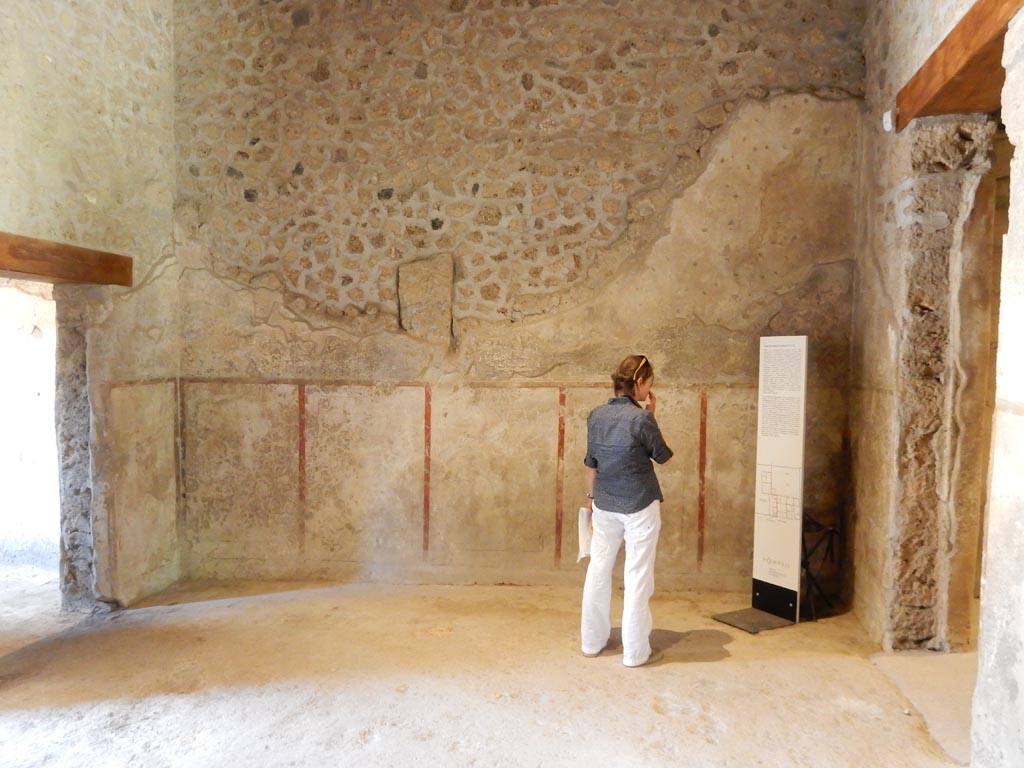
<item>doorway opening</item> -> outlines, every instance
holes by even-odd
[[[0,565],[26,565],[57,572],[59,563],[59,483],[54,415],[54,395],[56,332],[55,304],[52,298],[52,287],[47,284],[0,279],[0,347],[3,351],[4,363],[0,377],[0,398],[5,405],[0,441]]]
[[[0,656],[64,623],[60,613],[60,515],[59,472],[55,426],[55,385],[56,307],[49,284],[0,278],[0,390],[3,414],[0,420],[0,628]]]

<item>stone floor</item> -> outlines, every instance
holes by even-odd
[[[970,729],[972,697],[977,677],[977,653],[937,653],[926,651],[911,651],[891,654],[879,654],[873,657],[873,661],[909,700],[925,720],[929,731],[943,750],[959,764],[968,765],[970,761]]]
[[[647,668],[626,669],[615,651],[587,660],[577,649],[578,591],[560,588],[504,587],[322,586],[258,595],[251,584],[187,589],[163,596],[171,605],[155,605],[91,618],[58,615],[55,584],[39,575],[0,578],[0,766],[428,766],[797,766],[930,768],[957,765],[935,744],[915,706],[872,661],[875,651],[851,615],[750,635],[711,620],[710,615],[745,605],[741,595],[681,593],[656,597],[654,645],[665,650],[664,660]]]
[[[55,568],[44,568],[31,565],[16,565],[0,562],[0,661],[4,660],[7,655],[38,640],[58,633],[82,621],[82,615],[60,612],[59,576]],[[0,697],[4,689],[0,686]]]

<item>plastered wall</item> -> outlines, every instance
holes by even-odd
[[[996,401],[986,555],[982,582],[978,680],[974,700],[972,738],[972,765],[983,768],[1024,763],[1024,737],[1019,726],[1024,719],[1024,698],[1020,695],[1024,682],[1024,600],[1019,553],[1024,543],[1021,521],[1024,510],[1024,490],[1019,469],[1024,448],[1024,371],[1021,366],[1021,328],[1024,286],[1024,215],[1021,211],[1023,160],[1018,152],[1012,161],[1009,233],[1004,242],[996,381]],[[1008,76],[1003,91],[1003,116],[1010,141],[1018,148],[1024,143],[1024,117],[1020,106],[1024,85],[1024,20],[1019,13],[1011,24],[1006,38],[1003,61]]]
[[[186,574],[199,578],[339,577],[488,582],[576,580],[574,515],[582,499],[585,413],[608,397],[608,373],[626,353],[648,353],[657,366],[658,416],[678,457],[660,473],[666,493],[659,572],[665,585],[744,589],[749,585],[758,336],[811,335],[808,508],[830,523],[840,518],[847,482],[845,444],[857,189],[862,10],[859,3],[355,3],[338,5],[180,2],[176,6],[177,255],[182,267],[182,555]]]
[[[120,562],[134,562],[133,577],[150,586],[177,577],[177,540],[147,535],[147,523],[136,516],[143,507],[145,520],[159,519],[163,528],[174,525],[177,507],[173,464],[147,465],[157,475],[138,487],[116,468],[146,458],[135,453],[136,431],[155,426],[164,439],[159,451],[173,456],[174,400],[152,400],[153,388],[134,390],[131,381],[174,378],[178,370],[177,276],[174,272],[171,220],[174,193],[173,138],[172,2],[93,2],[81,4],[13,0],[0,6],[0,203],[0,230],[128,254],[134,259],[135,287],[130,290],[57,286],[54,291],[58,323],[57,429],[62,481],[62,583],[67,603],[89,602],[95,595],[110,597],[119,548],[131,553]],[[126,527],[113,535],[111,520],[116,516]],[[137,407],[149,416],[136,426]],[[139,589],[131,586],[122,596],[132,599]],[[124,395],[136,399],[126,414]]]

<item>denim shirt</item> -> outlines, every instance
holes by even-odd
[[[656,500],[664,500],[651,460],[663,465],[674,454],[666,444],[653,414],[640,407],[631,396],[616,396],[592,410],[588,417],[587,453],[584,462],[586,466],[597,470],[594,486],[594,503],[600,510],[626,514],[638,512]]]

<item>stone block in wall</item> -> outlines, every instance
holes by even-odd
[[[184,382],[184,431],[185,539],[187,575],[193,578],[284,578],[295,574],[302,523],[299,513],[299,414],[297,386],[267,383],[207,382]]]
[[[990,149],[994,126],[984,121],[958,121],[922,122],[915,126],[912,139],[911,159],[912,169],[916,172],[937,173],[971,168],[977,160],[985,161]]]
[[[939,378],[946,370],[949,340],[949,328],[948,315],[944,306],[934,309],[922,304],[917,304],[911,307],[904,331],[904,340],[901,350],[901,363],[905,374],[912,378]]]
[[[329,573],[342,563],[415,563],[421,558],[424,499],[425,396],[423,387],[370,388],[362,386],[311,386],[306,388],[306,518],[302,562],[310,573]]]
[[[554,564],[555,501],[559,403],[556,388],[471,388],[434,392],[431,471],[430,560],[434,565],[475,566],[482,569],[550,569]]]
[[[907,381],[901,389],[900,418],[899,486],[893,573],[894,600],[890,609],[890,623],[894,645],[898,647],[933,647],[944,640],[938,637],[938,607],[942,588],[938,565],[945,552],[940,553],[940,544],[945,535],[940,529],[945,524],[940,514],[943,503],[939,490],[943,469],[944,435],[943,423],[945,388],[940,381],[929,379]]]
[[[908,248],[917,253],[945,253],[949,248],[958,229],[952,225],[958,220],[963,201],[965,177],[961,174],[919,176],[912,185],[901,191],[899,198],[900,209],[897,222],[904,231]]]
[[[904,480],[913,479],[915,473],[926,471],[935,475],[939,461],[938,445],[943,439],[940,431],[949,427],[942,421],[946,395],[944,382],[934,379],[922,378],[905,381],[900,390],[899,420],[902,444],[899,456]],[[922,484],[924,488],[928,487],[927,482]]]
[[[933,602],[921,606],[908,603],[914,598],[908,595],[905,600],[894,605],[890,619],[892,635],[897,639],[901,647],[907,648],[916,647],[921,648],[928,647],[938,633],[937,616]]]
[[[449,343],[451,339],[453,282],[454,278],[454,262],[451,253],[406,263],[400,266],[398,272],[398,295],[401,327],[411,334],[429,341]]]

